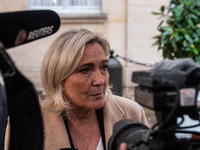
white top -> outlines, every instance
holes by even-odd
[[[98,144],[96,150],[104,150],[103,145],[102,138],[101,136]]]

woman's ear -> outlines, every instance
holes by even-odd
[[[61,83],[62,90],[64,93],[65,89],[65,80]]]

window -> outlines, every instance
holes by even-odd
[[[60,14],[97,14],[101,13],[101,0],[29,0],[29,9],[51,9],[55,11]]]

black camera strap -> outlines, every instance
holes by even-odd
[[[98,110],[96,110],[97,116],[100,126],[101,135],[103,144],[104,150],[106,150],[105,134],[104,129],[103,114],[103,108],[102,108]],[[70,142],[71,148],[65,148],[59,150],[77,150],[74,146],[70,132],[67,120],[67,118],[63,116],[63,118],[66,128],[68,134],[69,142]]]

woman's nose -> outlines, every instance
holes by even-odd
[[[92,75],[94,75],[93,78],[93,84],[92,82],[93,86],[102,86],[103,85],[105,81],[104,76],[101,72],[102,71],[97,71]]]

